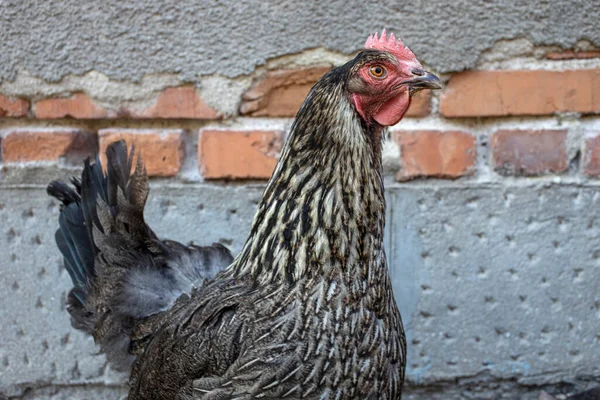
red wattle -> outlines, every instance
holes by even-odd
[[[408,91],[403,91],[397,96],[389,100],[380,107],[373,115],[373,119],[382,126],[389,126],[397,124],[402,118],[408,109],[410,102],[410,97]]]

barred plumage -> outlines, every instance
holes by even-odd
[[[376,121],[391,121],[406,112],[412,80],[399,82],[411,74],[393,54],[381,49],[369,49],[359,54],[354,60],[327,73],[312,89],[297,116],[272,177],[265,190],[245,246],[231,265],[213,277],[213,271],[231,260],[218,247],[198,248],[158,240],[142,219],[148,186],[141,163],[130,177],[131,160],[121,143],[113,146],[108,158],[108,176],[103,175],[98,164],[86,167],[82,184],[79,195],[63,184],[53,184],[49,191],[74,213],[75,225],[93,231],[81,244],[92,247],[96,265],[75,268],[84,261],[61,247],[76,286],[78,312],[72,312],[75,325],[92,333],[106,353],[136,358],[131,371],[130,400],[153,399],[399,399],[404,378],[406,343],[400,315],[392,291],[383,243],[385,208],[381,152],[384,124]],[[374,90],[365,77],[372,65],[389,69],[392,80],[388,88]],[[69,227],[61,225],[58,237],[77,242]],[[386,43],[371,39],[371,46]],[[416,60],[410,60],[409,67],[415,69]]]

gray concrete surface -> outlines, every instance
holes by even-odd
[[[166,72],[179,74],[183,80],[195,81],[199,75],[218,74],[229,77],[248,74],[268,59],[317,47],[322,47],[343,52],[352,52],[360,48],[368,33],[386,27],[399,34],[420,58],[439,72],[456,71],[471,67],[483,51],[491,48],[496,41],[503,39],[525,38],[537,45],[557,45],[569,48],[582,38],[600,46],[600,8],[595,0],[525,2],[521,1],[448,0],[399,2],[395,0],[368,2],[357,0],[343,0],[298,2],[293,0],[249,1],[230,0],[218,1],[185,0],[174,2],[157,2],[152,0],[120,1],[69,0],[65,1],[2,0],[0,4],[0,81],[14,79],[18,71],[24,70],[49,81],[57,81],[70,74],[79,75],[94,69],[118,80],[137,80],[146,74]]]
[[[409,342],[407,399],[536,399],[540,389],[567,390],[600,382],[600,196],[598,187],[557,185],[521,186],[477,185],[446,183],[436,188],[416,183],[388,187],[387,247],[395,293],[406,325]],[[2,309],[0,356],[0,397],[31,399],[118,399],[123,393],[124,377],[110,370],[90,339],[71,329],[63,303],[70,284],[53,241],[58,208],[41,186],[19,187],[4,184],[0,189],[0,302]],[[160,235],[181,241],[201,243],[220,242],[237,252],[243,244],[262,186],[183,185],[154,181],[148,207],[148,221]]]

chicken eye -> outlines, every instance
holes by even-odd
[[[379,65],[375,65],[371,67],[370,67],[369,71],[372,76],[376,78],[384,78],[386,74],[386,70],[383,66]]]

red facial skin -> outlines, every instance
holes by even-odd
[[[423,69],[417,59],[408,61],[406,60],[400,60],[396,63],[381,61],[374,62],[366,64],[359,69],[358,74],[369,88],[368,93],[354,93],[352,96],[356,109],[367,123],[375,122],[383,126],[389,126],[397,124],[403,117],[410,105],[411,99],[408,85],[404,85],[398,86],[401,82],[415,77],[412,72],[415,69]],[[376,77],[371,73],[371,69],[376,66],[380,66],[384,68],[386,72],[382,77]]]

